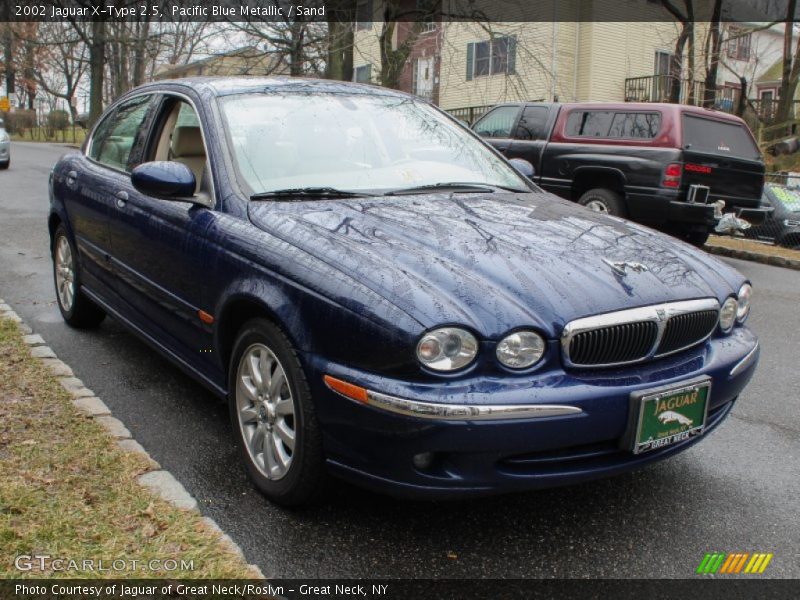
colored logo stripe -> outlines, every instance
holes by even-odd
[[[740,573],[757,574],[763,573],[769,563],[773,557],[773,553],[727,553],[716,552],[705,554],[703,559],[697,568],[696,574],[736,574]]]

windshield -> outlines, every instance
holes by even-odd
[[[790,188],[778,185],[769,185],[769,189],[775,199],[781,203],[789,212],[800,212],[800,190],[794,188]]]
[[[327,187],[352,191],[384,191],[453,182],[482,184],[528,191],[532,188],[519,174],[469,133],[451,122],[446,116],[424,103],[401,97],[355,94],[255,94],[232,96],[222,99],[222,107],[231,141],[233,157],[241,176],[254,194],[294,188]]]

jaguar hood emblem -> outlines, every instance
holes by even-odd
[[[613,261],[603,258],[603,262],[607,264],[615,273],[621,276],[627,275],[628,270],[639,273],[644,272],[648,272],[649,268],[645,265],[639,262],[629,261]]]

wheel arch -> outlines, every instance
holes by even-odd
[[[297,350],[307,350],[310,346],[309,333],[296,334],[303,331],[303,327],[289,327],[290,322],[300,323],[300,317],[294,307],[283,299],[275,301],[266,300],[263,296],[250,293],[239,292],[228,297],[218,311],[215,320],[215,344],[221,364],[227,378],[231,355],[238,334],[246,322],[256,318],[266,319],[281,329]],[[273,307],[277,306],[283,307],[283,314]]]
[[[572,201],[578,201],[583,194],[591,189],[600,188],[608,189],[620,193],[624,198],[625,194],[626,179],[622,171],[616,168],[610,167],[603,167],[587,166],[575,169],[572,182],[571,197]]]

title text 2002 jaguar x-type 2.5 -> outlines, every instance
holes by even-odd
[[[99,120],[82,152],[65,155],[52,170],[49,220],[58,303],[67,324],[93,327],[109,313],[229,402],[232,423],[246,469],[260,491],[279,503],[300,504],[318,496],[326,471],[393,494],[421,497],[459,496],[559,485],[623,472],[681,452],[721,423],[753,373],[758,359],[757,339],[745,325],[752,288],[738,272],[687,245],[621,219],[599,215],[539,190],[525,176],[528,163],[510,164],[466,128],[427,103],[398,92],[360,85],[289,79],[192,79],[147,85],[122,96]]]

